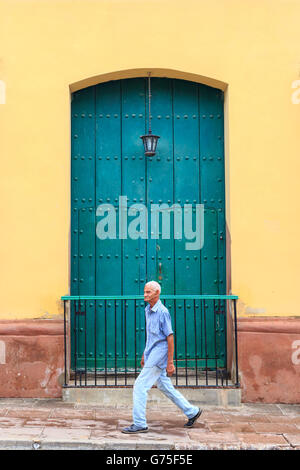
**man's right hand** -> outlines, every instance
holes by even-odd
[[[144,367],[144,353],[143,355],[140,363],[142,368]]]

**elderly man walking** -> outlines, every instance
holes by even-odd
[[[159,298],[161,290],[159,283],[151,281],[145,284],[144,291],[144,299],[148,304],[145,309],[147,338],[146,345],[141,361],[142,370],[135,382],[133,390],[133,425],[123,428],[121,432],[129,434],[148,432],[148,428],[146,418],[147,393],[156,382],[158,389],[159,389],[181,409],[188,419],[184,426],[191,428],[202,412],[198,407],[193,406],[174,388],[170,378],[173,374],[175,370],[173,361],[174,347],[174,340],[170,314]]]

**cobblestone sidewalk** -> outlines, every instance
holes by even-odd
[[[123,426],[131,424],[131,409],[123,407],[111,407],[65,403],[60,400],[26,399],[2,399],[0,401],[0,449],[113,449],[117,450],[148,449],[165,450],[238,449],[300,449],[300,405],[272,404],[244,404],[240,407],[230,409],[211,407],[204,407],[200,418],[192,429],[183,428],[186,418],[174,405],[148,408],[147,414],[149,433],[138,435],[127,435],[120,433]]]

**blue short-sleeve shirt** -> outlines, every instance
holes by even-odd
[[[146,324],[147,339],[144,354],[144,367],[151,367],[156,366],[163,369],[167,367],[168,351],[168,347],[167,336],[173,333],[170,314],[168,310],[159,299],[153,307],[151,308],[149,303],[145,308]]]

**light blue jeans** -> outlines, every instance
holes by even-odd
[[[147,393],[156,382],[157,387],[175,404],[179,407],[188,418],[191,418],[197,414],[199,410],[199,408],[190,404],[179,391],[175,389],[170,378],[166,375],[166,369],[162,369],[156,366],[152,367],[144,367],[134,383],[133,394],[133,421],[136,426],[144,428],[147,427],[146,414]]]

